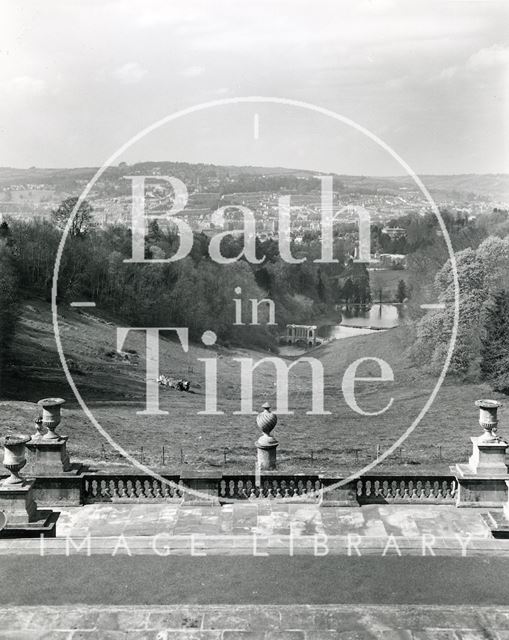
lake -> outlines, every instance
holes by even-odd
[[[377,330],[383,330],[393,328],[399,325],[400,319],[403,317],[404,309],[401,305],[387,304],[373,304],[370,308],[363,305],[357,305],[343,306],[340,311],[341,315],[341,322],[338,324],[328,324],[319,326],[318,333],[319,336],[326,339],[339,339],[371,332]]]
[[[342,318],[340,325],[332,325],[335,326],[342,326],[377,329],[389,329],[398,326],[405,310],[402,305],[386,304],[373,304],[370,308],[366,309],[366,307],[361,305],[343,306],[341,310]]]
[[[400,305],[386,304],[375,304],[369,307],[358,305],[343,306],[337,315],[341,314],[341,322],[337,324],[321,324],[316,322],[318,329],[317,333],[320,338],[327,340],[348,338],[393,328],[399,325],[404,313],[404,307]],[[304,354],[307,349],[300,345],[280,345],[280,356],[296,356]]]

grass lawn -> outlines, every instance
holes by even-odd
[[[124,348],[138,351],[128,362],[110,356],[116,350],[116,325],[106,319],[64,308],[60,326],[64,351],[72,363],[73,377],[85,401],[108,433],[133,455],[143,458],[144,463],[161,466],[163,445],[168,469],[183,462],[201,468],[220,467],[226,462],[226,470],[247,470],[254,466],[255,442],[260,435],[254,415],[234,415],[240,408],[239,357],[258,359],[264,354],[242,350],[210,349],[194,345],[186,355],[176,341],[162,339],[160,371],[170,376],[189,378],[194,385],[192,394],[161,387],[160,406],[168,416],[141,416],[136,413],[144,408],[145,380],[145,340],[143,332],[131,332]],[[405,359],[405,329],[398,329],[330,342],[308,354],[320,359],[324,370],[325,415],[310,415],[312,383],[309,366],[302,363],[293,368],[290,378],[289,408],[294,415],[280,415],[274,434],[279,441],[278,458],[281,470],[330,471],[341,475],[356,470],[376,458],[377,447],[385,451],[410,425],[421,410],[436,382]],[[74,460],[122,464],[123,458],[104,440],[79,407],[62,372],[55,346],[49,306],[41,301],[32,301],[24,309],[14,347],[18,365],[2,383],[0,407],[4,429],[31,433],[37,409],[34,403],[42,397],[58,395],[68,399],[59,432],[69,435],[69,449]],[[448,473],[449,464],[466,460],[471,446],[469,437],[480,433],[474,400],[484,396],[499,397],[484,386],[447,381],[426,416],[397,452],[381,465],[386,471]],[[394,371],[394,382],[357,382],[356,401],[365,412],[380,411],[393,397],[391,408],[379,416],[360,416],[346,403],[342,390],[343,373],[352,362],[363,357],[383,358]],[[218,356],[218,408],[225,413],[218,415],[198,415],[205,407],[205,384],[202,358]],[[276,382],[274,367],[265,363],[254,375],[253,396],[256,412],[266,399],[275,406]],[[359,376],[379,376],[379,367],[372,362],[359,367]],[[502,413],[501,434],[509,436]]]
[[[122,556],[110,557],[104,555],[39,557],[14,555],[1,557],[0,564],[3,578],[9,588],[0,590],[0,605],[54,605],[76,604],[99,605],[238,604],[375,604],[506,605],[509,597],[509,558],[398,557],[390,556],[348,557],[342,556],[314,557],[235,557],[234,563],[231,556],[187,557]],[[40,584],[44,575],[44,589]]]

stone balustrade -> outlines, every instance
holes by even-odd
[[[457,479],[453,476],[389,476],[378,475],[374,476],[366,476],[356,481],[356,493],[359,504],[382,503],[389,503],[393,502],[406,503],[455,504],[458,487]]]
[[[266,402],[257,418],[257,424],[264,434],[256,441],[257,457],[254,471],[228,473],[220,470],[195,470],[185,465],[169,474],[167,469],[151,475],[130,468],[94,470],[70,462],[66,450],[67,437],[56,434],[55,429],[60,424],[62,399],[50,398],[40,401],[43,416],[36,421],[37,432],[32,438],[24,437],[13,444],[6,438],[6,468],[15,474],[25,463],[24,453],[16,458],[8,447],[30,447],[36,456],[33,477],[23,481],[24,492],[32,491],[37,501],[44,505],[68,506],[98,502],[168,502],[195,504],[216,504],[237,501],[277,500],[300,502],[314,502],[322,506],[356,506],[385,503],[455,504],[459,506],[501,506],[506,500],[509,474],[505,459],[508,443],[497,434],[499,401],[482,399],[476,402],[480,410],[480,424],[485,431],[481,436],[472,438],[473,452],[468,464],[459,464],[451,468],[453,475],[421,474],[402,475],[379,472],[342,483],[335,473],[296,474],[277,470],[276,449],[279,443],[270,435],[277,423],[277,417]],[[22,483],[12,476],[1,482],[7,503],[3,511],[13,510],[16,500],[11,487]],[[509,524],[509,510],[506,514]]]
[[[322,484],[317,476],[296,475],[272,476],[263,476],[257,485],[255,476],[242,475],[238,476],[230,476],[224,475],[219,484],[219,499],[238,500],[279,499],[288,499],[310,501],[318,501]]]
[[[340,482],[342,478],[332,478],[328,475],[326,484],[321,475],[278,473],[265,474],[258,478],[253,474],[211,473],[210,478],[203,471],[199,477],[201,482],[208,479],[208,484],[220,502],[273,499],[300,502],[319,502],[324,487]],[[359,505],[396,502],[401,504],[408,503],[455,504],[459,484],[454,476],[440,475],[399,475],[382,474],[367,476],[354,480],[346,485],[353,498],[352,505]],[[172,482],[170,486],[151,476],[133,471],[118,472],[100,471],[83,475],[83,503],[108,502],[181,502],[185,494],[185,486],[195,491],[201,491],[199,486],[193,482],[193,478],[184,477],[177,473],[169,475],[165,473],[163,477]]]
[[[84,476],[83,498],[85,503],[108,502],[160,502],[175,501],[180,502],[184,492],[176,487],[165,483],[156,478],[147,475],[125,472],[127,473],[96,473]],[[162,476],[174,484],[182,486],[182,482],[177,474],[173,476]]]

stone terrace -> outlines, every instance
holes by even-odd
[[[45,538],[44,543],[36,539],[0,539],[0,554],[39,553],[42,545],[45,553],[78,553],[74,546],[81,546],[84,553],[89,535],[91,553],[112,553],[118,545],[117,553],[122,553],[121,546],[128,546],[131,554],[155,554],[164,547],[175,553],[189,554],[195,551],[210,554],[244,554],[263,553],[287,554],[291,544],[294,553],[369,554],[391,553],[463,555],[496,554],[509,555],[509,541],[493,538],[481,519],[481,509],[459,509],[451,505],[368,505],[361,507],[329,507],[325,509],[313,504],[287,504],[271,501],[260,501],[256,503],[243,502],[218,506],[181,506],[173,504],[123,504],[101,503],[61,509],[57,525],[57,538]]]
[[[382,556],[419,555],[467,556],[461,562],[509,556],[509,540],[495,540],[481,521],[481,509],[458,509],[451,505],[369,505],[361,507],[330,507],[325,509],[312,504],[285,504],[264,500],[255,504],[243,503],[218,506],[190,506],[166,504],[121,504],[101,503],[63,509],[58,520],[57,537],[44,540],[44,561],[56,560],[64,554],[82,558],[87,552],[85,541],[89,533],[91,557],[114,555],[126,565],[141,556],[155,556],[157,551],[180,556],[196,553],[214,556],[253,555],[253,539],[256,535],[256,553],[278,556],[289,555],[290,531],[294,553],[302,557],[313,555],[317,538],[320,553],[324,553],[324,540],[330,557],[367,555],[367,559],[385,561]],[[509,640],[509,607],[468,606],[340,604],[325,605],[251,604],[190,604],[159,606],[103,604],[99,607],[66,604],[65,596],[62,605],[0,607],[0,640],[243,640]],[[0,540],[0,571],[5,560],[38,561],[41,550],[39,539]],[[41,576],[40,593],[44,603],[44,589],[51,595],[52,583],[36,571],[30,575]],[[281,590],[286,588],[288,578],[281,575]],[[356,546],[348,547],[349,534]],[[198,563],[207,558],[189,558]],[[73,572],[70,563],[64,571]],[[305,586],[313,591],[313,583]]]
[[[256,640],[507,640],[509,636],[509,608],[479,607],[428,607],[424,609],[407,606],[306,606],[209,606],[187,605],[172,607],[20,607],[15,609],[0,609],[0,639],[5,640]]]
[[[67,440],[54,432],[60,421],[61,399],[42,399],[43,416],[34,437],[6,438],[4,464],[11,475],[0,484],[0,506],[6,515],[0,541],[0,639],[195,640],[509,640],[509,540],[493,537],[487,522],[498,536],[509,532],[507,443],[497,435],[497,401],[478,400],[483,436],[472,438],[473,454],[467,463],[454,466],[451,476],[367,477],[335,485],[338,479],[322,475],[285,477],[276,473],[276,441],[269,435],[278,420],[267,407],[257,420],[265,435],[257,441],[259,477],[198,471],[175,474],[171,488],[166,481],[130,472],[99,473],[71,464],[66,450]],[[25,463],[25,443],[34,451],[33,480],[18,476]],[[50,507],[54,513],[41,510],[41,528],[52,533],[46,537],[12,537],[38,533],[34,496],[43,508]],[[46,425],[48,432],[43,436],[38,430]]]

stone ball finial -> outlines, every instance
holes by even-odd
[[[266,402],[262,405],[263,411],[259,413],[256,419],[257,425],[266,435],[269,435],[276,425],[278,420],[277,415],[270,411],[270,404]]]

